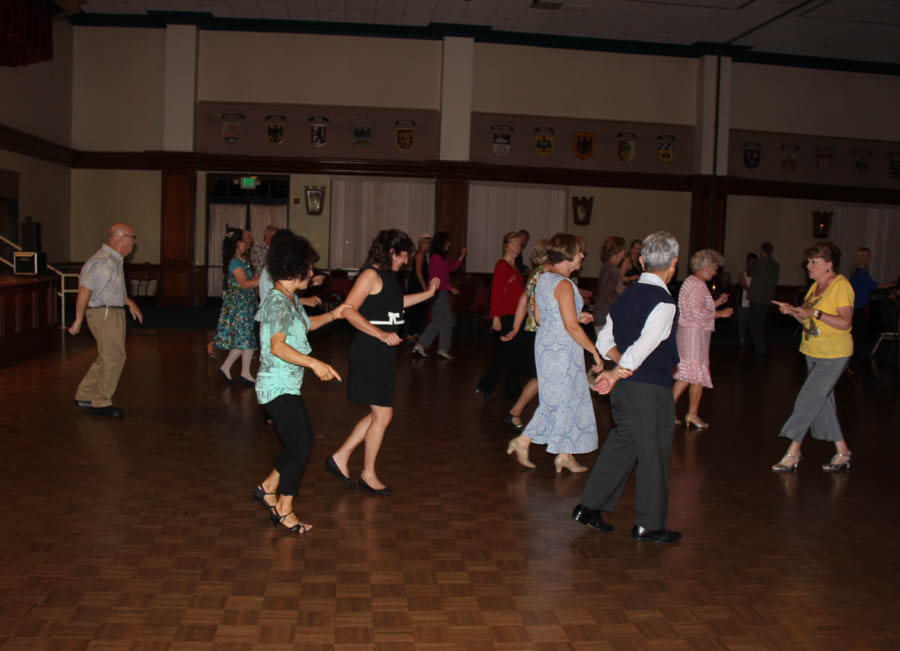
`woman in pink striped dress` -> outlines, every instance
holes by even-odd
[[[716,309],[728,300],[728,294],[723,294],[714,301],[705,283],[716,275],[718,267],[724,264],[724,257],[715,250],[707,249],[695,252],[690,261],[692,273],[681,286],[678,301],[679,318],[677,332],[677,342],[680,362],[674,375],[673,395],[675,404],[689,385],[689,406],[685,421],[687,428],[694,426],[702,430],[710,426],[697,415],[703,388],[713,388],[710,374],[709,353],[711,335],[715,327],[715,318],[729,318],[733,312],[732,308]]]

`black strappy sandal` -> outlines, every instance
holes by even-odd
[[[281,527],[289,533],[293,534],[302,535],[312,529],[312,525],[306,523],[300,522],[296,525],[289,527],[284,524],[284,519],[294,512],[289,512],[283,515],[279,514],[276,507],[273,507],[271,512],[270,517],[275,528]]]
[[[260,483],[253,491],[253,505],[260,503],[269,510],[270,514],[275,510],[275,506],[267,503],[264,498],[268,495],[277,495],[274,492],[270,493],[266,492]]]

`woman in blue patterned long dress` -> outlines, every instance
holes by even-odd
[[[253,353],[258,347],[254,331],[254,318],[257,307],[257,288],[259,281],[258,277],[254,278],[247,256],[252,244],[252,236],[249,231],[232,229],[223,242],[223,261],[229,260],[222,306],[219,317],[214,342],[215,348],[230,351],[218,372],[221,377],[229,382],[233,381],[230,369],[239,356],[242,368],[239,381],[248,384],[255,384],[255,379],[249,371]]]
[[[536,285],[536,317],[540,324],[535,341],[535,356],[540,404],[522,434],[508,442],[507,454],[516,454],[519,463],[530,468],[535,467],[528,458],[530,444],[547,445],[547,453],[556,454],[554,465],[558,474],[565,468],[574,473],[585,472],[587,468],[577,463],[573,455],[591,452],[597,448],[598,441],[596,423],[584,365],[584,350],[593,356],[596,368],[602,368],[598,352],[582,328],[579,320],[583,299],[569,276],[580,267],[584,255],[582,244],[576,236],[559,232],[544,246],[548,262]]]

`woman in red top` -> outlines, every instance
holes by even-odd
[[[493,275],[489,316],[493,322],[491,328],[494,334],[501,336],[511,331],[518,302],[525,290],[524,281],[514,262],[521,251],[522,242],[516,232],[508,232],[503,239],[503,257],[496,263]],[[492,362],[476,385],[476,391],[489,401],[493,399],[493,391],[503,371],[508,371],[505,389],[505,398],[509,401],[515,401],[521,389],[516,361],[517,346],[515,338],[508,342],[502,342]]]

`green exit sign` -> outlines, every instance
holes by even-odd
[[[256,189],[257,177],[253,176],[246,176],[240,178],[240,187],[243,189]]]

